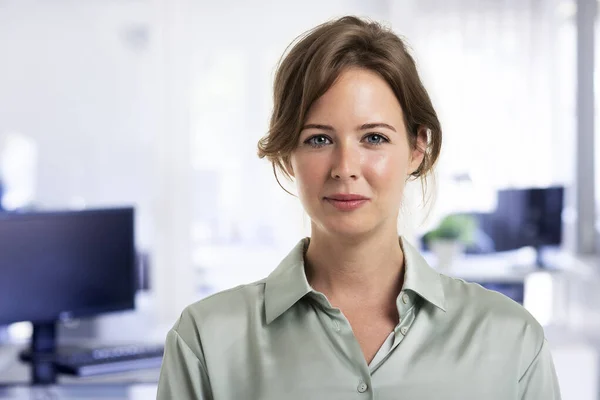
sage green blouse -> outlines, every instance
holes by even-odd
[[[331,306],[327,298],[310,287],[304,269],[304,251],[310,239],[305,237],[266,279],[218,293],[187,307],[167,336],[164,358],[158,388],[158,399],[247,400],[364,399],[455,400],[558,400],[560,394],[554,367],[542,327],[523,307],[504,296],[474,284],[440,274],[431,268],[414,247],[401,238],[405,259],[405,284],[396,301],[400,320],[371,363],[367,364],[349,323],[340,310]]]

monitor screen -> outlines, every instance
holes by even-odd
[[[527,246],[557,246],[561,244],[562,238],[562,217],[564,190],[562,187],[550,187],[548,188],[514,189],[501,190],[498,194],[498,206],[494,215],[496,230],[494,240],[497,251],[509,250]]]
[[[560,246],[562,242],[562,232],[563,228],[562,215],[564,200],[564,187],[555,187],[516,189],[507,189],[498,191],[498,200],[496,209],[491,213],[471,213],[477,220],[478,230],[475,238],[476,242],[466,249],[471,253],[482,253],[513,250],[528,246],[534,247],[539,249],[547,246]]]
[[[114,209],[54,212],[10,213],[0,214],[0,325],[20,321],[44,322],[73,317],[89,316],[104,312],[134,308],[135,279],[134,212],[133,208]]]

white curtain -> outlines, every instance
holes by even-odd
[[[438,199],[434,214],[439,215],[458,210],[487,209],[493,206],[493,193],[497,188],[540,186],[571,183],[574,162],[574,62],[573,9],[566,3],[555,0],[415,0],[392,3],[390,22],[395,31],[405,36],[412,46],[424,79],[440,117],[444,134],[443,148],[438,171]]]

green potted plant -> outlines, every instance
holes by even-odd
[[[437,267],[442,270],[450,268],[454,263],[464,252],[465,247],[474,242],[475,233],[477,228],[477,224],[475,219],[472,215],[458,214],[451,214],[442,219],[438,226],[433,230],[424,235],[424,240],[431,251],[437,257]]]

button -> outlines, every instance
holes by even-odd
[[[360,382],[357,388],[357,390],[359,393],[363,393],[367,391],[368,387],[368,385],[366,383],[362,382]]]
[[[402,335],[406,335],[408,331],[408,327],[404,326],[406,327],[402,327],[400,331],[401,331]]]
[[[402,300],[404,304],[408,304],[409,300],[409,297],[405,292],[402,296]]]
[[[333,328],[336,332],[340,332],[341,328],[339,322],[337,320],[333,320]]]

